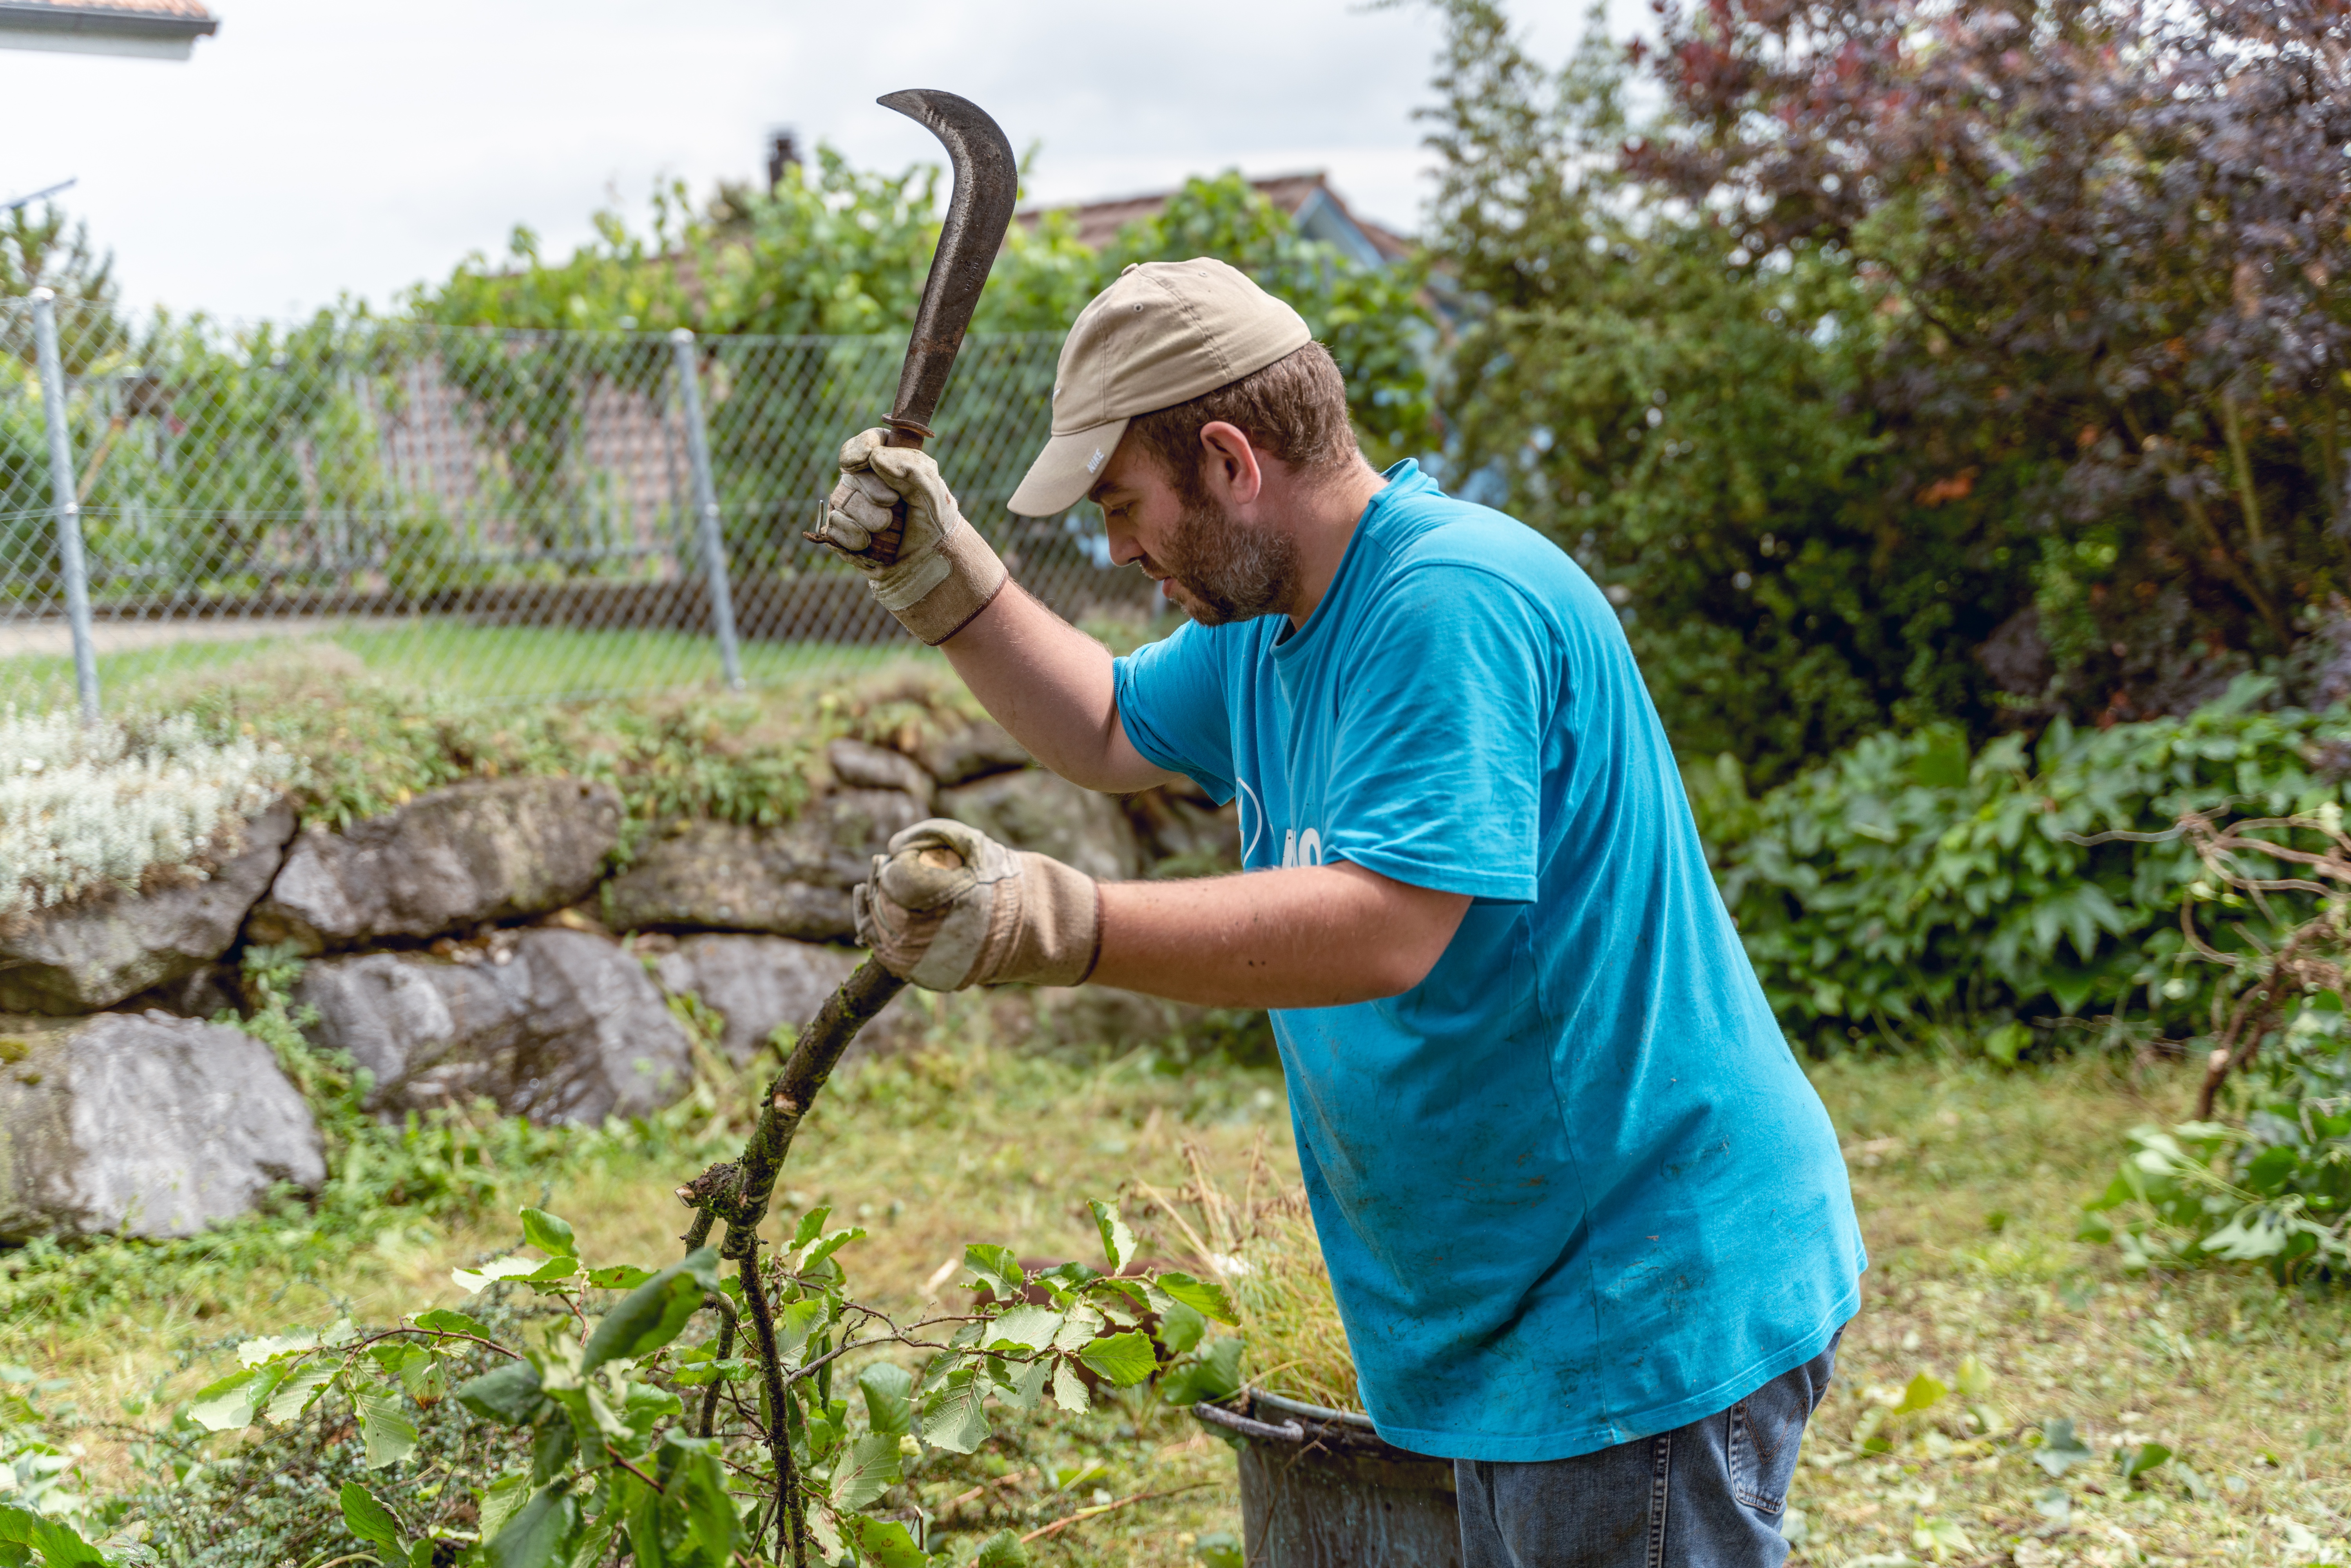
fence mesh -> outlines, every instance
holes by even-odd
[[[684,350],[666,335],[455,329],[348,319],[227,329],[199,319],[132,332],[107,313],[62,300],[57,309],[101,686],[112,695],[184,671],[228,681],[272,645],[331,643],[374,672],[492,699],[570,699],[717,683],[721,672],[712,570],[702,547],[681,373],[696,377],[742,671],[750,685],[852,671],[917,649],[847,566],[801,539],[845,434],[880,422],[895,391],[903,339],[701,337]],[[1016,519],[1004,504],[1046,434],[1057,340],[1042,334],[969,339],[942,402],[933,449],[966,511],[1028,588],[1068,616],[1140,614],[1148,583],[1113,570],[1081,518]],[[70,700],[73,676],[31,304],[0,299],[0,703],[47,706]]]

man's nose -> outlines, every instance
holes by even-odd
[[[1133,531],[1114,526],[1106,526],[1110,555],[1113,564],[1121,567],[1141,561],[1145,554]]]

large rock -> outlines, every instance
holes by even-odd
[[[478,924],[540,914],[577,901],[592,888],[619,838],[622,803],[611,787],[564,777],[472,781],[433,791],[387,815],[363,821],[339,834],[313,829],[299,836],[269,892],[247,922],[250,940],[292,943],[302,952],[314,953],[390,938],[427,938]]]
[[[457,956],[389,951],[310,963],[296,988],[295,1000],[318,1009],[311,1034],[323,1046],[346,1051],[374,1077],[370,1107],[385,1113],[490,1099],[503,1111],[534,1120],[593,1124],[611,1115],[641,1115],[673,1102],[687,1090],[690,1071],[688,1041],[639,961],[610,938],[573,930],[548,927],[495,934],[486,943],[455,948]]]
[[[935,790],[935,779],[917,764],[898,752],[850,738],[833,740],[828,749],[828,761],[835,777],[845,788],[900,790],[914,797],[927,807]]]
[[[862,877],[867,857],[883,852],[892,835],[933,814],[929,799],[893,789],[849,789],[835,791],[816,802],[810,813],[811,829],[821,832],[831,844],[860,858]]]
[[[813,940],[847,936],[852,930],[849,889],[866,873],[866,861],[804,831],[756,829],[724,823],[688,821],[643,847],[632,869],[603,884],[603,919],[615,930],[727,930],[767,933]]]
[[[1032,769],[999,775],[971,785],[940,792],[940,813],[972,825],[1002,842],[1050,855],[1099,879],[1127,880],[1142,874],[1143,856],[1134,833],[1116,799],[1078,787],[1049,772]]]
[[[643,847],[632,869],[604,884],[603,918],[614,930],[730,931],[769,934],[813,942],[852,936],[850,894],[891,835],[927,815],[923,800],[897,789],[852,789],[837,791],[814,802],[799,821],[779,829],[760,829],[717,822],[684,821]]]
[[[673,994],[690,994],[722,1017],[721,1048],[739,1066],[760,1058],[774,1030],[786,1025],[793,1037],[853,970],[859,956],[848,950],[762,936],[697,935],[684,937],[655,960],[655,972],[663,987]],[[883,1015],[867,1023],[859,1040],[885,1033],[897,1006],[894,1000]]]
[[[315,1190],[327,1176],[319,1136],[308,1109],[264,1043],[236,1030],[152,1013],[105,1014],[76,1020],[0,1019],[0,1239],[19,1240],[34,1235],[116,1233],[155,1239],[189,1236],[249,1209],[277,1182]]]
[[[1034,759],[1005,729],[990,721],[982,720],[939,732],[917,747],[914,758],[940,784],[953,786],[988,775],[1031,767]]]
[[[1239,870],[1240,845],[1237,801],[1218,810],[1191,780],[1184,779],[1176,784],[1146,790],[1128,798],[1124,803],[1129,820],[1140,837],[1146,859],[1159,863],[1155,875],[1204,875]]]
[[[0,1011],[68,1014],[93,1013],[155,986],[168,985],[206,967],[231,946],[248,912],[277,874],[295,825],[292,808],[282,800],[244,825],[238,851],[204,880],[145,894],[101,897],[36,916],[0,939]]]

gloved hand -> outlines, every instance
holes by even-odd
[[[1100,897],[1095,880],[1048,856],[1009,849],[962,822],[933,818],[907,828],[890,839],[888,855],[874,857],[872,875],[852,894],[857,936],[886,970],[926,989],[943,990],[1010,982],[1068,986],[1081,984],[1093,969],[1100,951]]]
[[[960,630],[987,607],[1008,578],[1001,560],[962,517],[933,458],[920,450],[885,446],[885,429],[863,430],[843,444],[838,463],[843,476],[822,507],[817,528],[806,537],[836,550],[860,568],[879,601],[925,643],[935,646]],[[894,561],[885,565],[871,555],[874,538],[895,526],[893,507],[903,499],[906,523]]]

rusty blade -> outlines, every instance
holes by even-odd
[[[955,178],[941,236],[928,274],[891,417],[894,444],[917,445],[931,434],[930,423],[979,296],[1008,230],[1018,194],[1018,164],[1008,139],[990,115],[961,96],[937,89],[907,89],[888,94],[876,101],[921,122],[937,137],[947,152]]]

